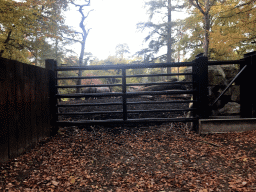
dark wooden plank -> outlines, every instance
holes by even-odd
[[[42,110],[43,105],[42,103],[43,101],[42,96],[43,92],[42,87],[42,74],[40,68],[36,67],[38,68],[35,68],[36,72],[35,80],[36,82],[36,102],[37,104],[36,117],[37,133],[38,141],[41,141],[43,137],[43,126],[42,115],[43,117]]]
[[[36,108],[37,110],[36,101],[36,91],[35,74],[35,68],[36,67],[32,66],[29,68],[30,70],[29,76],[30,80],[30,87],[31,109],[31,118],[30,116],[31,124],[31,131],[32,137],[31,144],[34,145],[36,144],[38,140],[37,135],[36,117]]]
[[[25,129],[26,131],[25,119],[24,100],[24,85],[23,72],[23,68],[24,64],[17,62],[15,62],[15,86],[15,102],[16,108],[15,106],[16,111],[16,115],[17,121],[16,125],[17,139],[17,146],[18,154],[22,154],[25,150],[26,146],[26,134]]]
[[[49,137],[50,135],[50,113],[49,96],[49,79],[48,72],[45,68],[43,71],[42,69],[42,87],[43,91],[42,95],[43,99],[42,108],[42,115],[43,137]]]
[[[10,60],[8,63],[7,70],[7,75],[8,83],[7,81],[8,99],[8,117],[9,123],[8,121],[9,127],[9,158],[13,158],[18,156],[17,145],[18,147],[18,137],[17,126],[16,126],[18,122],[16,106],[15,85],[15,73],[16,69],[15,66],[15,62]]]
[[[25,118],[26,130],[25,128],[26,136],[26,148],[30,147],[31,146],[32,138],[32,132],[31,115],[32,111],[31,100],[31,90],[30,71],[30,66],[28,65],[24,65],[23,69],[24,75],[23,74],[24,86],[24,102]]]
[[[0,163],[2,163],[8,161],[8,151],[9,147],[8,142],[9,142],[8,125],[8,117],[7,110],[8,112],[7,99],[7,75],[7,63],[6,59],[0,58],[0,102]]]

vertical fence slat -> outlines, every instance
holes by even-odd
[[[18,150],[17,152],[18,146],[18,141],[17,125],[18,123],[16,106],[15,99],[16,101],[15,94],[15,72],[16,70],[14,61],[9,61],[8,64],[7,68],[8,70],[8,75],[7,79],[8,79],[7,85],[8,97],[8,112],[9,136],[9,158],[13,158],[17,156],[18,154]]]
[[[8,117],[7,110],[8,112],[7,99],[7,72],[8,74],[7,67],[6,59],[0,58],[0,163],[5,162],[8,160],[8,151],[9,147],[8,142],[9,142],[8,125]]]
[[[123,101],[123,120],[126,121],[127,119],[127,104],[126,89],[126,69],[122,69],[122,85]]]
[[[49,93],[49,80],[48,73],[45,69],[43,72],[42,82],[43,90],[43,100],[42,113],[43,129],[44,137],[49,137],[50,135],[50,120],[49,116],[50,112]]]
[[[57,85],[56,80],[56,73],[55,69],[57,68],[57,62],[51,59],[47,59],[45,62],[46,69],[48,69],[49,83],[49,93],[50,101],[49,99],[50,104],[51,118],[51,124],[52,128],[51,132],[51,136],[54,136],[58,131],[58,127],[56,124],[58,118],[57,113],[57,100],[56,96],[57,92],[56,85]]]
[[[16,67],[15,76],[15,93],[16,91],[15,97],[15,101],[17,114],[17,125],[16,123],[17,129],[17,145],[18,143],[17,149],[19,154],[23,153],[25,151],[26,145],[26,126],[25,121],[24,123],[26,116],[25,118],[24,101],[24,91],[23,64],[18,62],[15,62],[15,69]]]
[[[35,83],[36,75],[36,70],[34,66],[31,66],[30,70],[30,74],[29,74],[31,79],[33,79],[33,81],[31,81],[31,85],[30,89],[31,95],[31,118],[30,116],[31,121],[32,137],[32,141],[31,145],[35,145],[38,141],[37,128],[36,123],[37,125],[36,120],[37,116],[36,111],[37,107],[36,98],[36,81]]]
[[[194,103],[194,107],[196,110],[195,114],[197,118],[201,119],[210,117],[209,116],[209,112],[208,93],[208,58],[206,57],[197,57],[194,62],[192,69],[193,77],[193,87],[196,91],[193,96],[193,99],[197,101],[197,102]],[[197,129],[198,124],[194,124],[194,129],[198,130]]]
[[[42,115],[43,115],[42,112],[42,96],[43,98],[42,91],[42,75],[41,71],[38,71],[37,69],[36,78],[36,96],[37,108],[36,113],[37,111],[37,128],[38,134],[37,132],[38,137],[38,141],[41,141],[43,137]]]
[[[26,148],[30,147],[30,146],[32,142],[32,133],[31,110],[32,110],[31,107],[31,87],[30,70],[30,66],[28,65],[24,65],[23,68],[24,76],[23,74],[24,88],[24,106],[25,120],[26,130],[25,128],[26,136]]]
[[[252,118],[254,115],[253,111],[255,110],[255,104],[256,106],[255,99],[256,95],[255,93],[254,86],[251,85],[254,85],[256,68],[256,52],[253,52],[245,55],[244,56],[244,63],[241,65],[240,66],[241,70],[246,64],[247,66],[247,67],[241,74],[239,79],[240,87],[240,102],[241,106],[240,111],[242,119],[243,118]]]

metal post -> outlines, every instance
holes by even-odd
[[[256,107],[255,96],[256,98],[255,90],[253,85],[254,85],[255,78],[256,66],[256,52],[252,52],[244,55],[244,64],[242,64],[241,63],[240,68],[243,68],[246,64],[247,66],[247,67],[243,72],[239,80],[240,86],[240,102],[241,106],[240,111],[242,119],[243,118],[251,118],[255,116],[255,112],[254,112]]]
[[[57,100],[56,93],[57,95],[57,90],[56,86],[57,84],[56,75],[57,77],[55,69],[57,68],[57,63],[55,60],[51,59],[47,59],[46,61],[45,59],[45,66],[49,71],[49,101],[51,117],[51,122],[50,122],[52,127],[51,134],[51,136],[53,136],[57,134],[59,128],[58,127],[56,123],[58,119],[57,112]]]
[[[208,58],[203,56],[198,55],[196,58],[192,67],[193,79],[193,89],[197,91],[193,94],[193,100],[197,101],[195,102],[194,103],[194,107],[196,110],[193,116],[199,119],[204,119],[209,117],[209,113],[208,90]],[[194,122],[194,128],[197,132],[198,128],[198,124]]]
[[[126,121],[127,119],[127,103],[126,88],[126,70],[124,67],[122,70],[122,85],[123,101],[123,121]]]

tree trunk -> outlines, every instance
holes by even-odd
[[[206,10],[204,14],[205,30],[204,48],[204,56],[207,57],[208,57],[209,45],[209,38],[210,22],[210,17],[209,13],[210,9],[209,0],[205,0],[205,6]]]
[[[167,37],[167,63],[171,63],[172,61],[172,41],[171,43],[172,39],[171,41],[172,36],[171,35],[172,30],[171,19],[171,0],[168,0],[168,22]],[[170,66],[168,69],[167,67],[167,74],[171,74],[172,73],[171,68]],[[167,79],[171,79],[171,76],[168,76]]]
[[[11,35],[12,31],[11,29],[8,33],[6,40],[5,40],[3,48],[0,52],[0,56],[1,58],[4,53],[6,46],[6,45],[10,40]]]

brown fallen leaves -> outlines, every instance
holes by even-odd
[[[177,123],[174,125],[164,125],[136,131],[124,130],[119,133],[114,134],[111,132],[100,129],[89,132],[85,130],[78,130],[71,134],[64,127],[60,134],[42,146],[38,146],[31,151],[6,164],[0,165],[0,191],[114,191],[160,191],[164,192],[171,191],[205,192],[216,191],[256,191],[256,148],[256,131],[240,133],[219,134],[203,136],[199,136],[192,132],[185,130],[183,123]]]

